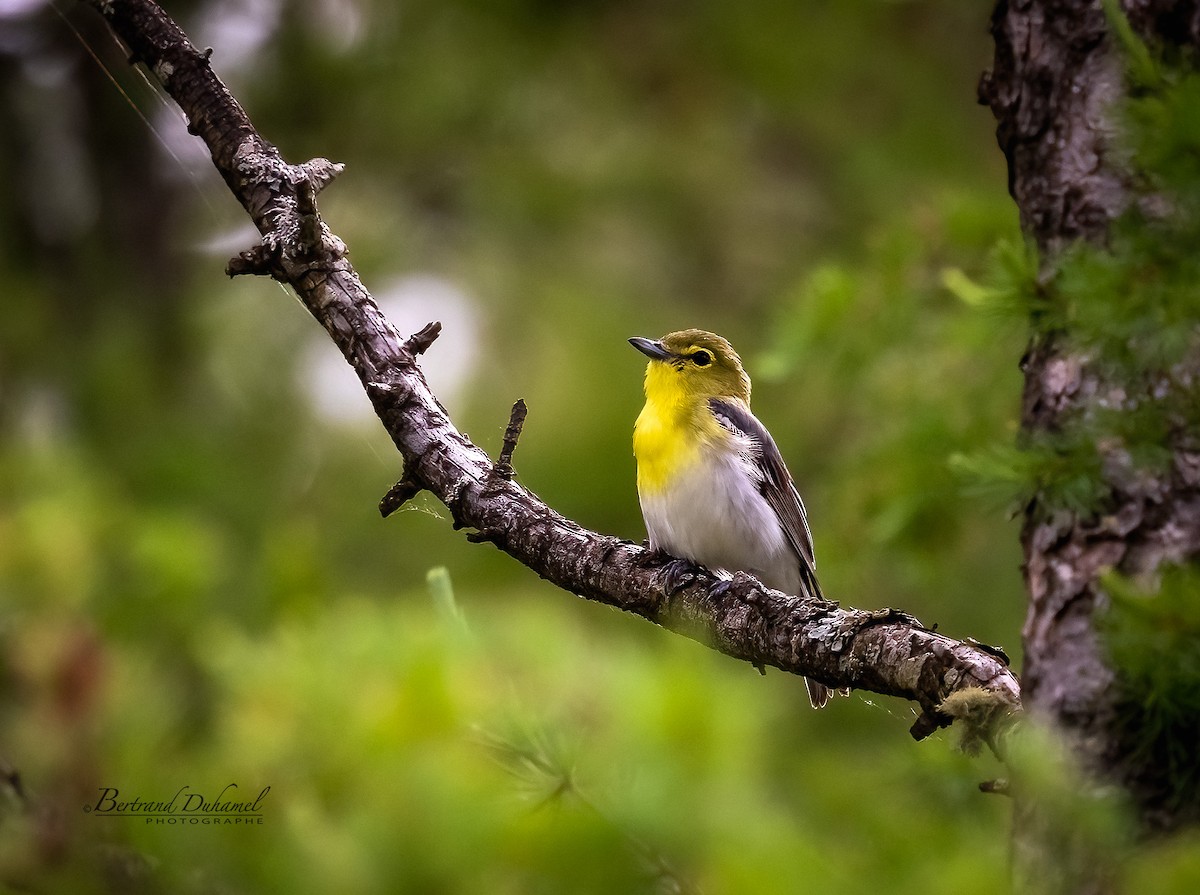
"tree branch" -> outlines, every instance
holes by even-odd
[[[503,455],[497,464],[456,429],[431,391],[415,359],[437,336],[437,323],[405,340],[382,314],[347,259],[345,246],[320,219],[314,197],[342,168],[321,158],[298,166],[286,164],[276,149],[259,135],[235,99],[210,69],[208,54],[197,51],[176,24],[152,0],[88,0],[130,50],[130,58],[145,65],[186,113],[190,130],[204,140],[219,171],[262,234],[262,244],[229,263],[229,274],[264,273],[291,285],[358,374],[376,412],[404,460],[405,476],[380,505],[385,514],[421,489],[429,490],[451,510],[456,528],[469,528],[471,540],[488,540],[549,581],[579,596],[623,609],[742,660],[809,677],[834,688],[849,687],[915,700],[922,710],[911,731],[918,739],[953,720],[943,703],[950,694],[969,688],[986,691],[1004,718],[1020,711],[1019,683],[1003,659],[988,651],[937,634],[902,612],[841,609],[835,602],[799,599],[768,589],[744,573],[724,582],[707,571],[618,538],[593,533],[557,513],[512,479],[510,462],[522,415],[515,407]]]

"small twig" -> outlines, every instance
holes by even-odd
[[[435,321],[428,324],[405,341],[403,346],[405,350],[414,356],[423,354],[439,336],[441,331],[441,322]]]
[[[1009,783],[1007,779],[1000,778],[979,783],[978,788],[983,793],[1007,796],[1011,795]]]
[[[30,801],[26,792],[19,772],[2,759],[0,759],[0,782],[6,785],[16,802],[23,808],[28,809]]]
[[[473,527],[470,522],[463,519],[462,506],[463,494],[469,484],[468,476],[463,475],[449,484],[444,497],[442,498],[443,502],[451,512],[453,530],[458,531],[464,528]]]
[[[380,501],[379,508],[382,517],[386,518],[395,512],[422,490],[424,486],[406,471],[402,478],[393,485]]]
[[[315,199],[317,191],[316,183],[306,177],[303,182],[297,185],[296,194],[299,229],[297,240],[301,256],[310,257],[321,244],[322,234],[322,227]]]
[[[278,249],[269,248],[265,245],[260,244],[242,252],[227,263],[226,272],[230,278],[245,275],[264,276],[275,276],[278,269],[279,257]]]
[[[345,164],[332,162],[325,158],[315,158],[292,168],[292,181],[297,185],[303,181],[307,181],[313,187],[314,195],[322,190],[345,170]]]
[[[950,725],[951,717],[938,712],[931,712],[925,709],[918,717],[910,728],[910,734],[914,740],[919,741],[941,728]]]
[[[1007,667],[1011,667],[1011,660],[1005,651],[1002,647],[983,643],[971,637],[963,638],[963,642],[968,644],[999,659]]]
[[[481,531],[468,532],[465,536],[467,541],[474,544],[489,543],[493,544],[502,550],[507,537],[501,532],[489,530],[479,530]]]
[[[517,445],[527,414],[527,407],[523,399],[518,399],[513,405],[510,415],[510,419],[505,432],[501,451],[494,467],[495,474],[510,481],[514,474],[512,463],[512,457]]]

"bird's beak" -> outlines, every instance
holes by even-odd
[[[652,359],[657,360],[669,360],[673,355],[664,347],[660,341],[652,340],[641,337],[633,337],[628,340],[630,344],[638,350]]]

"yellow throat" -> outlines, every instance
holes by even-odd
[[[719,336],[699,330],[686,330],[669,334],[656,342],[645,339],[630,339],[634,346],[650,356],[645,378],[646,403],[635,424],[633,444],[637,465],[637,484],[640,495],[654,494],[668,488],[675,477],[689,468],[700,456],[702,450],[727,436],[709,409],[710,398],[734,399],[749,403],[750,384],[737,355],[727,341]]]
[[[645,382],[646,402],[635,423],[633,444],[637,467],[637,488],[643,494],[654,493],[665,489],[672,477],[690,466],[696,459],[706,435],[704,422],[706,417],[711,428],[717,425],[704,406],[689,395],[667,365],[653,361],[647,367]]]

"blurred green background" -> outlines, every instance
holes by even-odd
[[[745,666],[640,621],[558,591],[489,546],[469,546],[427,495],[384,522],[375,504],[401,472],[398,458],[333,345],[287,292],[268,280],[226,279],[223,264],[256,236],[185,127],[82,4],[0,0],[0,283],[0,760],[17,769],[41,814],[1,811],[0,869],[9,885],[35,879],[53,891],[104,889],[113,863],[170,891],[915,893],[1006,892],[1008,802],[976,792],[997,766],[956,753],[951,733],[912,743],[909,705],[860,693],[813,713],[798,678]],[[698,325],[730,337],[755,379],[755,409],[771,428],[807,500],[825,592],[853,607],[901,607],[944,632],[1018,650],[1023,597],[1012,508],[969,493],[950,459],[1014,437],[1023,326],[978,308],[970,286],[999,242],[1020,240],[990,113],[975,103],[975,82],[990,60],[989,3],[779,0],[734,3],[369,0],[167,2],[266,135],[293,162],[320,155],[348,164],[320,206],[369,287],[404,332],[440,318],[446,332],[426,357],[431,382],[459,426],[494,455],[516,397],[531,409],[515,462],[520,480],[561,512],[596,530],[641,540],[630,440],[645,364],[624,339]],[[261,827],[183,829],[83,814],[102,786],[163,800],[185,785],[213,796],[232,781],[244,796],[269,785]]]

